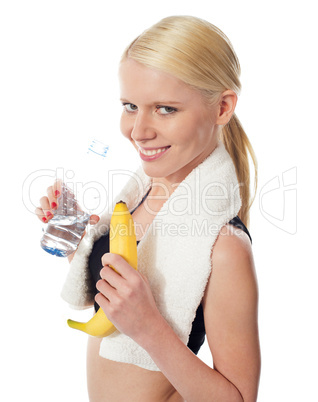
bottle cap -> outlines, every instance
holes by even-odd
[[[93,139],[89,145],[87,153],[90,154],[95,154],[100,156],[104,158],[105,157],[106,157],[109,147],[109,146],[98,140],[94,139]]]

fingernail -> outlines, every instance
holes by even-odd
[[[47,217],[53,216],[51,215],[53,214],[49,211],[46,212]]]
[[[52,202],[51,205],[52,209],[56,208],[57,206],[58,205],[54,202]]]
[[[42,217],[42,221],[45,222],[47,221],[46,217]]]
[[[54,194],[57,198],[60,194],[61,193],[57,190],[55,190]]]

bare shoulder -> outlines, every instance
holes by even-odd
[[[222,279],[222,278],[227,281],[228,285],[237,283],[237,280],[242,285],[246,284],[251,286],[251,290],[257,291],[257,282],[252,247],[249,237],[244,231],[230,224],[227,224],[222,228],[213,248],[211,258],[213,280]]]
[[[248,260],[253,259],[251,243],[249,237],[243,230],[236,227],[230,224],[226,224],[228,225],[223,226],[220,232],[213,249],[212,261],[217,263],[222,262],[228,262],[232,259],[237,261],[241,259]]]
[[[214,246],[211,257],[212,265],[212,273],[206,289],[203,301],[204,315],[207,337],[213,358],[214,367],[234,384],[241,393],[244,401],[251,402],[256,400],[260,369],[260,353],[258,331],[258,289],[251,244],[247,235],[241,230],[227,224],[222,229]]]
[[[232,307],[234,300],[245,308],[252,308],[256,309],[258,300],[258,288],[254,261],[251,244],[248,236],[244,231],[229,224],[222,228],[211,253],[212,272],[205,295],[205,300],[209,300],[210,304],[219,302],[223,304],[227,303]]]

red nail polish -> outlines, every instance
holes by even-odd
[[[60,194],[61,193],[57,190],[55,190],[54,194],[57,198]]]
[[[48,220],[44,217],[42,217],[42,221],[45,222]]]
[[[57,206],[58,205],[54,202],[52,202],[51,205],[52,209],[56,208]]]
[[[53,214],[49,211],[46,212],[47,217],[53,216],[51,215]]]

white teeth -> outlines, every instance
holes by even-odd
[[[151,156],[159,153],[164,151],[170,147],[164,147],[166,148],[162,148],[154,150],[150,150],[140,149],[140,152],[147,156]]]

